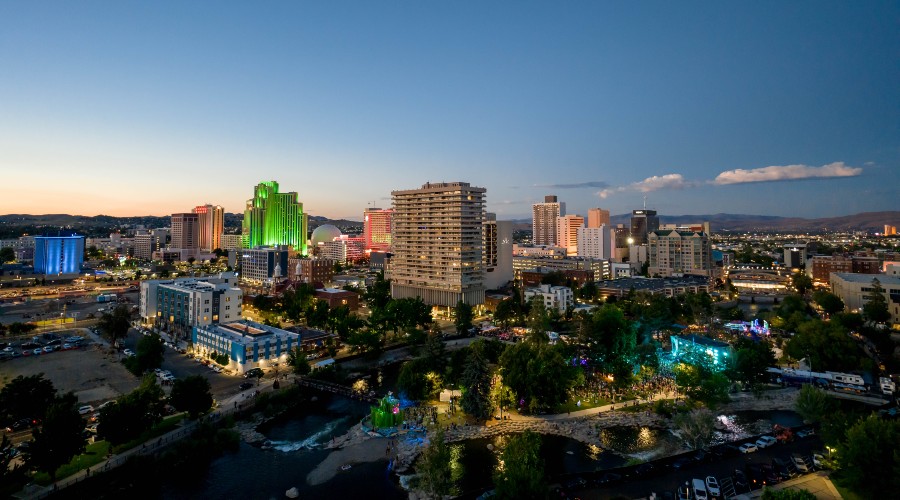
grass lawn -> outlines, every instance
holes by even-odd
[[[560,405],[555,409],[555,413],[565,413],[578,411],[593,408],[610,404],[611,401],[602,398],[592,401],[582,399],[580,408],[577,404],[579,400],[574,398]]]
[[[62,466],[56,471],[56,479],[61,479],[101,462],[105,460],[110,444],[106,441],[99,441],[87,445],[84,453],[73,458],[69,463]],[[49,474],[43,472],[39,472],[34,474],[34,481],[41,485],[47,485],[51,483]]]

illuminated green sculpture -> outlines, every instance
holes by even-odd
[[[397,427],[403,422],[403,412],[400,408],[400,401],[389,393],[388,395],[381,399],[377,406],[372,406],[370,411],[371,423],[375,429],[383,429],[393,427]]]
[[[292,247],[295,252],[307,255],[307,217],[303,210],[303,205],[298,200],[297,192],[279,193],[279,187],[277,181],[266,181],[257,185],[254,190],[254,197],[248,201],[245,209],[242,230],[243,248],[254,248],[262,246],[288,245]]]

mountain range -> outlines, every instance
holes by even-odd
[[[722,213],[703,215],[659,215],[660,223],[665,224],[682,224],[709,221],[714,232],[726,231],[737,232],[755,231],[768,232],[791,231],[816,232],[837,231],[859,231],[882,232],[885,225],[900,226],[900,211],[885,211],[824,218],[805,218]],[[32,215],[26,214],[0,215],[0,228],[26,227],[30,226],[43,229],[66,229],[70,230],[110,228],[126,228],[142,225],[148,228],[170,226],[169,216],[142,216],[116,217],[104,215],[88,216],[61,214]],[[362,227],[362,222],[341,219],[335,220],[320,216],[309,216],[309,225],[311,229],[323,224],[331,224],[341,228]],[[225,213],[225,227],[239,227],[243,214]],[[611,216],[611,224],[630,224],[630,213]],[[513,221],[516,229],[531,229],[531,219],[517,219]]]

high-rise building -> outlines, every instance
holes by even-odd
[[[640,245],[647,244],[648,240],[647,237],[650,232],[655,231],[659,229],[659,219],[655,210],[649,210],[643,209],[641,210],[633,210],[633,214],[631,218],[631,236],[633,239],[633,245]]]
[[[257,185],[254,190],[254,197],[247,201],[243,223],[244,248],[252,248],[263,246],[277,246],[286,245],[292,247],[294,251],[303,255],[307,255],[307,216],[303,211],[303,205],[298,200],[298,194],[294,192],[280,193],[277,181],[266,181]]]
[[[577,235],[578,229],[584,226],[584,217],[577,215],[566,215],[557,218],[557,237],[556,246],[561,247],[566,249],[567,255],[573,256],[578,255],[578,244]]]
[[[210,252],[216,249],[221,249],[221,237],[223,233],[224,225],[224,208],[220,206],[216,206],[209,204],[195,207],[192,212],[199,215],[199,248],[204,251]]]
[[[544,203],[533,204],[533,219],[532,242],[535,245],[557,245],[557,218],[565,215],[565,203],[558,202],[557,197],[553,195],[547,195],[545,199]]]
[[[393,256],[391,262],[391,291],[394,298],[421,298],[428,304],[453,308],[460,300],[471,305],[483,304],[485,295],[483,249],[483,232],[485,189],[462,182],[427,183],[418,189],[393,191]]]
[[[136,258],[148,260],[152,259],[153,253],[165,248],[169,232],[167,229],[152,229],[136,232],[134,239],[134,255]]]
[[[171,216],[171,248],[178,249],[199,249],[199,215],[194,213],[178,213]]]
[[[588,211],[588,215],[586,223],[586,227],[591,228],[598,228],[603,225],[610,226],[610,211],[599,208],[590,208]]]
[[[610,227],[604,224],[599,227],[582,227],[577,229],[577,255],[583,257],[588,257],[600,259],[612,259],[614,247],[612,242],[613,234]]]
[[[706,233],[698,232],[665,231],[660,230],[650,232],[648,236],[648,258],[649,266],[648,273],[652,276],[658,275],[664,277],[682,274],[710,275],[712,271],[711,247],[709,237]]]
[[[240,251],[240,275],[242,280],[253,283],[270,283],[280,278],[287,277],[289,272],[288,267],[289,252],[287,247],[258,247],[251,249],[244,249]]]
[[[391,240],[393,209],[367,208],[364,213],[364,233],[366,250],[370,251],[391,252]]]
[[[83,262],[85,237],[80,235],[72,234],[71,235],[45,236],[34,236],[34,273],[48,275],[73,274],[79,273]]]
[[[897,235],[897,227],[892,225],[887,224],[885,225],[884,226],[884,230],[883,234],[884,236],[888,236]]]
[[[487,213],[484,223],[484,250],[485,284],[487,289],[498,289],[514,279],[514,274],[512,262],[513,252],[513,229],[511,221],[496,221],[496,214]]]

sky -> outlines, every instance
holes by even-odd
[[[487,208],[501,219],[530,218],[532,204],[553,193],[567,204],[568,213],[584,214],[595,206],[620,214],[646,206],[671,215],[729,213],[821,217],[900,209],[900,8],[898,1],[568,2],[268,1],[106,2],[0,2],[0,213],[107,215],[167,215],[210,202],[240,213],[259,181],[276,179],[284,191],[296,191],[308,214],[359,220],[366,206],[390,207],[390,191],[416,188],[427,182],[464,181],[487,189]]]

